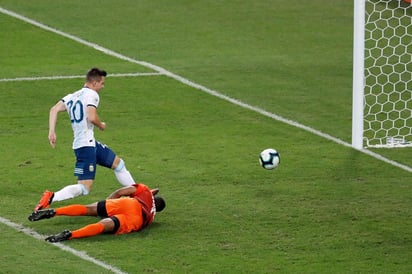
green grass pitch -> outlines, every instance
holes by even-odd
[[[60,218],[31,223],[26,219],[45,189],[56,190],[75,181],[73,174],[74,156],[71,149],[72,133],[64,113],[59,117],[57,147],[53,151],[47,141],[49,108],[66,93],[76,90],[83,84],[82,78],[23,81],[4,81],[12,78],[82,75],[92,66],[102,67],[109,72],[99,108],[100,118],[108,124],[105,132],[96,131],[97,138],[111,146],[124,160],[136,180],[160,189],[168,205],[152,226],[142,232],[119,236],[107,235],[65,242],[64,246],[87,254],[126,273],[409,273],[412,268],[411,173],[347,147],[215,97],[164,75],[110,78],[110,74],[154,72],[149,68],[108,55],[69,39],[0,13],[0,131],[1,153],[0,180],[0,217],[44,236],[97,221],[90,217]],[[132,58],[159,66],[189,80],[245,103],[268,111],[335,137],[347,143],[351,141],[352,47],[353,5],[351,1],[239,1],[129,1],[28,1],[0,0],[0,6],[59,30]],[[0,222],[0,273],[111,273],[111,271]],[[90,195],[54,204],[89,203],[102,199],[120,186],[111,171],[100,168]],[[267,147],[275,147],[281,155],[281,163],[277,169],[268,172],[259,166],[258,154]],[[373,151],[407,166],[412,166],[410,149]]]

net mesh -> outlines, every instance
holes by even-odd
[[[364,124],[364,139],[366,147],[381,147],[412,146],[412,6],[403,0],[385,1],[366,0],[365,27],[365,51]]]

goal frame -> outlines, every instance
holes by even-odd
[[[364,83],[365,79],[364,70],[365,30],[365,0],[354,0],[354,20],[353,43],[353,74],[352,109],[352,147],[360,151],[363,147],[363,134],[364,126],[363,122],[364,112]]]
[[[354,149],[361,150],[369,146],[369,141],[367,141],[368,145],[364,145],[365,130],[364,128],[365,97],[366,80],[365,69],[365,38],[366,26],[365,28],[366,20],[366,4],[367,0],[354,0],[354,14],[353,45],[353,64],[352,109],[352,146]],[[388,136],[386,139],[386,144],[371,145],[371,147],[379,148],[408,147],[412,147],[412,142],[406,142],[402,136],[398,137],[392,137]],[[406,3],[412,6],[411,0],[397,0],[397,1]]]

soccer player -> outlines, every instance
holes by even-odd
[[[105,200],[88,205],[82,205],[76,204],[53,209],[44,209],[33,212],[28,218],[31,222],[56,216],[97,216],[102,218],[99,222],[85,226],[74,231],[66,230],[58,234],[47,237],[45,240],[52,243],[74,239],[94,236],[104,233],[123,234],[141,230],[152,223],[156,213],[161,211],[165,208],[166,204],[163,198],[156,196],[159,190],[157,189],[150,190],[146,185],[139,183],[131,186],[120,188],[113,193]]]
[[[104,131],[107,125],[101,121],[97,113],[97,108],[99,104],[99,94],[104,87],[106,75],[106,71],[96,68],[92,68],[87,72],[85,86],[77,91],[65,96],[50,109],[49,118],[49,139],[50,145],[54,148],[56,144],[56,134],[55,130],[59,113],[66,111],[69,116],[74,135],[74,138],[72,146],[76,159],[74,174],[78,179],[78,184],[69,185],[56,192],[46,190],[42,196],[34,211],[49,207],[52,202],[70,199],[79,196],[88,194],[94,181],[96,172],[96,165],[113,169],[117,180],[124,186],[130,186],[135,182],[130,173],[126,168],[124,161],[120,158],[107,146],[95,140],[94,131],[95,126]]]

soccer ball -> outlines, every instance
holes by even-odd
[[[274,149],[273,148],[269,148],[262,151],[259,156],[259,161],[261,166],[265,169],[270,170],[275,168],[279,165],[280,161],[280,156],[278,152]]]

